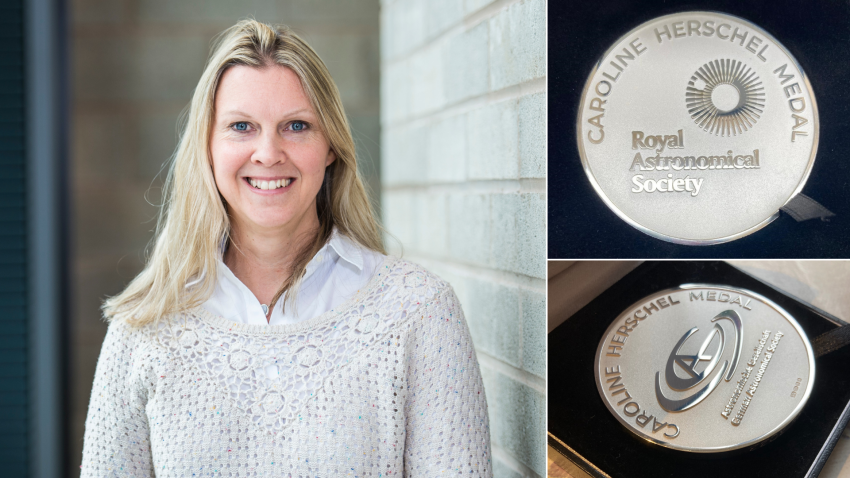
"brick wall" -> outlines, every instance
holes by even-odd
[[[176,147],[178,115],[187,104],[202,72],[213,36],[248,15],[264,22],[288,24],[319,52],[337,83],[354,132],[363,171],[375,194],[380,192],[379,59],[379,0],[255,0],[241,2],[218,0],[74,0],[69,4],[71,47],[72,94],[71,159],[73,216],[72,259],[72,356],[70,438],[70,476],[79,476],[83,429],[96,361],[107,325],[100,320],[99,304],[105,296],[118,293],[143,265],[144,249],[154,229],[156,209],[146,202],[160,202],[157,173]]]
[[[388,240],[391,249],[437,273],[453,285],[463,305],[481,365],[489,405],[494,468],[497,477],[545,476],[545,238],[546,82],[545,0],[383,0],[381,7],[381,93],[383,222],[392,237]]]

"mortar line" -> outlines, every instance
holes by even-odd
[[[404,61],[430,47],[444,43],[454,35],[468,31],[484,21],[494,17],[514,4],[519,3],[524,0],[498,0],[474,12],[464,15],[461,19],[434,36],[429,38],[423,38],[422,42],[411,49],[400,52],[393,57],[381,58],[381,67],[382,69],[394,63]],[[385,21],[382,14],[381,21]]]
[[[499,102],[516,99],[542,92],[546,92],[546,77],[544,76],[499,89],[470,97],[452,105],[447,105],[436,110],[431,110],[426,112],[389,123],[382,123],[381,127],[384,131],[405,126],[414,127],[420,124],[439,120],[469,112],[480,107]]]
[[[476,348],[476,352],[479,363],[497,372],[533,389],[541,394],[546,395],[546,384],[545,380],[529,372],[517,368]]]
[[[518,180],[514,179],[502,180],[468,180],[463,182],[420,184],[398,183],[390,185],[382,185],[382,192],[429,192],[434,193],[443,192],[447,193],[464,192],[519,193],[546,193],[546,178],[524,178]]]
[[[494,459],[497,459],[513,470],[519,473],[524,477],[533,478],[542,478],[541,476],[525,464],[521,462],[506,450],[497,445],[491,443],[491,452]]]

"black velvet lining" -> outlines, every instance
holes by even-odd
[[[838,421],[850,399],[850,375],[846,372],[850,359],[850,347],[845,347],[817,358],[814,387],[808,402],[796,420],[774,439],[754,449],[720,454],[695,454],[668,450],[646,443],[624,428],[605,406],[596,388],[593,370],[594,358],[599,341],[612,320],[631,304],[656,291],[691,282],[722,284],[751,290],[772,300],[795,317],[810,339],[838,327],[833,322],[813,308],[803,304],[724,262],[645,262],[551,332],[548,337],[548,431],[611,477],[663,477],[772,476],[788,477],[805,476],[812,467],[816,477],[827,456],[817,457],[830,436],[841,431],[844,425]]]

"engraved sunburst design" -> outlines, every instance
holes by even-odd
[[[689,113],[697,125],[707,132],[722,136],[736,135],[749,130],[758,120],[763,112],[765,95],[761,80],[755,72],[740,61],[728,59],[710,61],[698,69],[691,77],[686,92],[686,102]]]

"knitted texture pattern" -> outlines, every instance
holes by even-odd
[[[228,477],[377,477],[492,476],[487,406],[477,360],[460,305],[451,286],[415,264],[388,257],[369,284],[338,308],[304,322],[288,325],[262,326],[236,323],[216,316],[199,307],[139,329],[118,320],[110,324],[99,358],[85,428],[82,477],[126,476],[147,477],[223,476]]]

